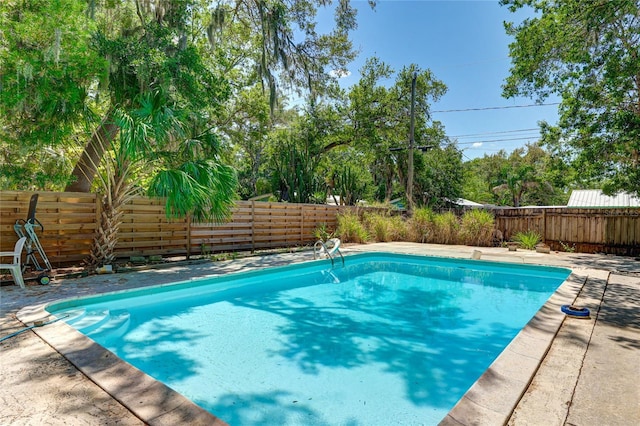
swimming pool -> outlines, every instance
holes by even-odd
[[[59,316],[69,314],[69,323],[138,368],[165,383],[231,424],[386,424],[390,421],[408,424],[435,424],[446,414],[570,273],[565,269],[387,254],[349,255],[345,267],[330,268],[330,263],[319,261],[292,266],[62,302],[51,305],[47,310]]]

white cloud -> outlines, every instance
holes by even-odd
[[[483,143],[481,142],[475,142],[477,143],[473,143],[472,146],[474,148],[478,148],[483,146]]]

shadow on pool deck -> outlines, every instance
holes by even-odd
[[[541,352],[535,361],[544,360],[510,418],[494,411],[497,402],[485,399],[487,394],[473,393],[444,420],[443,424],[494,424],[495,414],[510,424],[594,424],[623,425],[640,423],[640,387],[637,383],[640,371],[640,262],[625,257],[560,253],[543,254],[527,251],[510,252],[503,248],[482,248],[404,243],[381,243],[346,247],[345,251],[384,251],[469,258],[474,249],[481,250],[483,260],[562,266],[580,270],[581,283],[577,275],[571,276],[581,291],[575,303],[591,308],[592,320],[565,319],[550,348]],[[3,421],[13,424],[142,424],[139,419],[83,375],[31,330],[0,343],[0,362],[3,372],[0,382],[0,397],[3,402]],[[25,290],[12,286],[0,288],[0,338],[25,326],[14,317],[21,308],[66,298],[126,289],[262,267],[281,265],[313,259],[311,252],[252,257],[223,262],[183,265],[124,274],[100,275],[77,279],[61,280],[46,287],[31,285]],[[530,324],[534,339],[547,328],[546,318],[557,318],[557,312],[542,311]],[[480,381],[479,388],[502,386],[505,378],[490,369]],[[511,376],[516,378],[519,366],[506,361],[499,371],[512,371]],[[534,353],[519,353],[518,363],[533,363]],[[135,397],[139,385],[127,391]],[[521,348],[514,346],[511,351],[518,352]],[[381,419],[381,424],[388,424],[388,419]],[[194,417],[190,423],[199,423]]]

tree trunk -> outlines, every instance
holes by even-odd
[[[84,262],[92,267],[111,264],[115,258],[115,248],[117,244],[119,235],[119,229],[122,222],[123,206],[130,201],[137,191],[130,178],[131,164],[124,158],[113,159],[109,157],[113,164],[106,168],[111,171],[105,182],[105,192],[101,198],[101,213],[100,218],[89,257]]]
[[[65,192],[90,192],[92,183],[107,146],[114,139],[118,132],[119,128],[113,121],[113,117],[110,111],[104,118],[94,133],[86,146],[71,175],[75,180],[66,186]]]
[[[123,214],[120,203],[112,204],[110,197],[104,196],[101,202],[102,206],[99,226],[98,226],[89,257],[84,261],[87,265],[93,268],[103,265],[108,265],[112,263],[115,258],[115,247],[118,241],[118,236],[121,219]]]
[[[385,200],[386,202],[390,201],[393,194],[393,175],[389,173],[385,177],[386,183]]]

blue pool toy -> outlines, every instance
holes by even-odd
[[[570,316],[580,318],[589,318],[590,314],[590,312],[588,308],[582,308],[571,305],[562,305],[561,309],[563,313],[564,313],[568,316]]]

